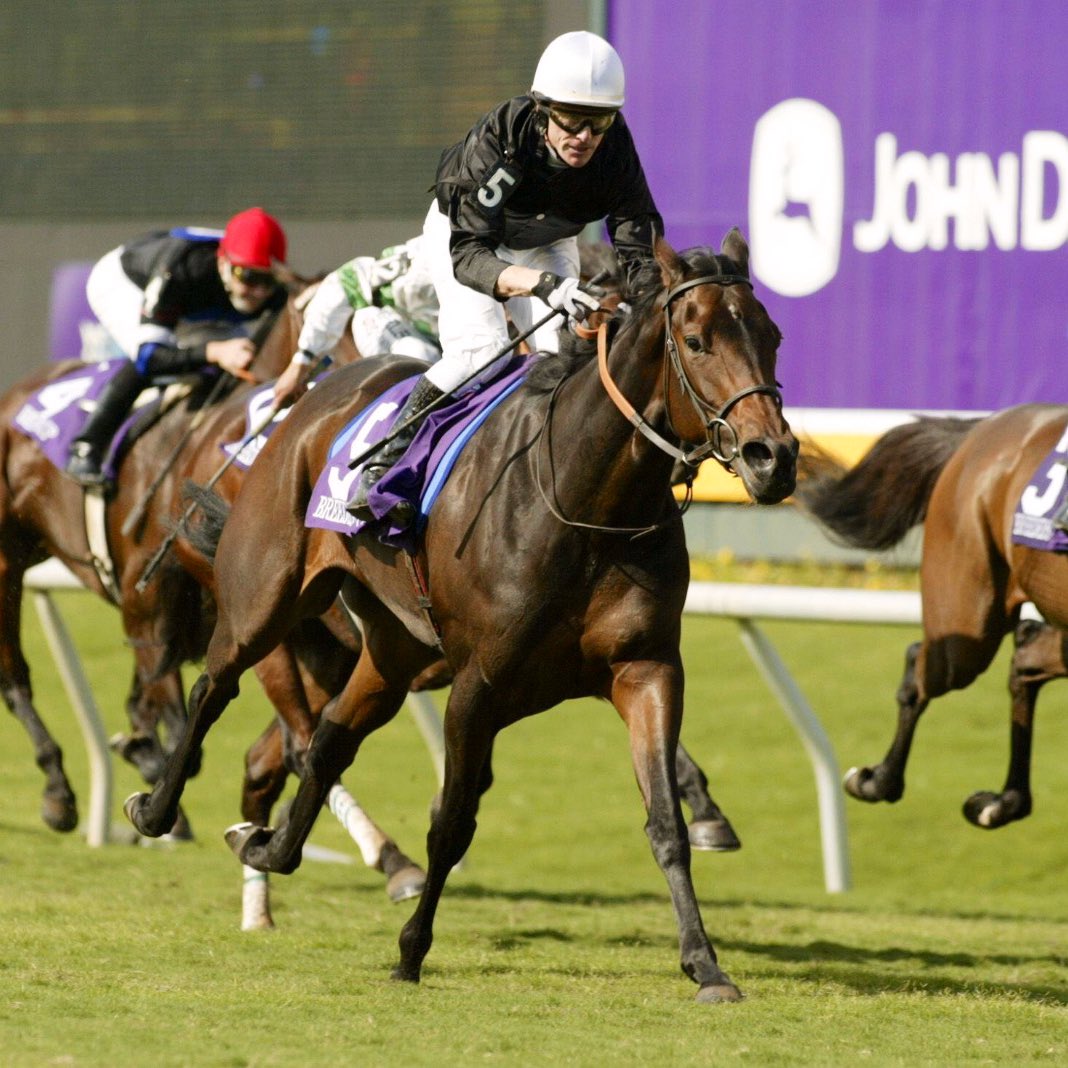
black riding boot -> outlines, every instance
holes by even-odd
[[[72,442],[65,473],[84,486],[98,485],[106,481],[101,469],[101,464],[110,442],[145,385],[145,381],[132,362],[121,368],[107,384],[96,401],[96,406],[78,437]]]
[[[423,420],[419,417],[410,426],[395,437],[365,465],[357,481],[356,489],[345,510],[361,521],[374,519],[369,507],[367,497],[369,491],[387,472],[402,455],[410,444]],[[415,415],[421,414],[426,407],[443,396],[443,392],[422,376],[395,418],[393,426],[399,426]],[[392,518],[401,525],[410,522],[414,516],[403,514],[406,510],[401,504],[394,507]]]

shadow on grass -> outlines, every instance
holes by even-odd
[[[793,943],[714,938],[718,953],[728,962],[738,953],[766,960],[765,978],[826,985],[834,982],[862,995],[909,994],[1010,998],[1068,1007],[1068,985],[1003,981],[989,978],[993,969],[1038,968],[1064,970],[1068,962],[1064,953],[1006,953],[946,952],[895,945],[868,947],[826,940]],[[497,890],[471,884],[446,890],[446,896],[472,901],[489,900],[613,908],[653,904],[671,908],[668,895],[644,892],[627,895],[529,890]],[[491,939],[496,950],[514,950],[535,942],[555,942],[580,947],[591,940],[589,934],[571,932],[564,926],[508,930]],[[660,931],[607,936],[597,941],[606,946],[634,946],[678,952],[674,932],[667,926]],[[734,909],[823,913],[860,913],[864,911],[784,903],[728,901],[709,906],[713,910]],[[954,920],[992,919],[987,913],[977,917],[955,912],[939,914],[926,911],[900,914],[905,918],[941,915]],[[977,973],[975,978],[928,974],[944,969],[969,969]],[[1026,917],[1003,917],[1007,922],[1028,922]]]

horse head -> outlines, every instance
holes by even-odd
[[[664,359],[663,401],[668,427],[685,447],[683,461],[692,470],[709,455],[741,479],[753,501],[763,504],[779,503],[794,490],[798,444],[782,414],[782,398],[775,374],[781,333],[753,291],[748,268],[749,247],[736,227],[725,236],[719,256],[702,247],[678,254],[662,239],[658,239],[655,253],[663,288],[659,299],[663,309]]]

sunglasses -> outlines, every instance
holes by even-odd
[[[273,287],[278,283],[270,271],[232,264],[231,269],[232,276],[246,286],[260,288]]]
[[[569,134],[577,135],[587,126],[595,137],[602,135],[612,126],[616,116],[616,112],[587,113],[564,110],[551,107],[547,109],[550,118],[560,129]]]

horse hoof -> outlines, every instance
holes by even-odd
[[[388,879],[386,888],[390,901],[396,904],[419,896],[423,891],[426,880],[426,876],[422,869],[416,865],[409,865],[396,872]]]
[[[741,843],[729,822],[724,818],[718,819],[693,821],[689,826],[688,833],[691,846],[694,850],[723,852],[741,849]]]
[[[719,1003],[738,1002],[743,1000],[743,995],[734,984],[728,980],[721,983],[712,983],[701,986],[694,999],[699,1003]]]
[[[420,968],[412,969],[399,963],[391,972],[391,980],[415,983],[420,982]]]
[[[272,832],[269,828],[262,828],[248,821],[235,824],[227,828],[224,832],[225,841],[235,855],[244,863],[259,870],[268,870],[249,859],[249,851],[256,846],[265,846],[270,839]]]
[[[843,781],[844,790],[850,796],[861,801],[872,802],[879,800],[873,789],[874,777],[872,769],[854,767],[848,770]]]
[[[148,800],[149,794],[135,792],[127,797],[123,805],[123,811],[127,819],[140,834],[149,837],[157,837],[159,834],[152,834],[142,823],[142,811]]]
[[[1011,791],[1001,794],[989,791],[980,791],[970,796],[963,805],[962,812],[966,819],[975,826],[988,830],[997,829],[1017,820],[1025,818],[1031,811],[1029,799],[1022,799],[1018,791]]]
[[[58,798],[46,796],[42,801],[41,816],[44,823],[52,830],[63,833],[68,833],[77,827],[79,820],[78,810],[74,798]]]

